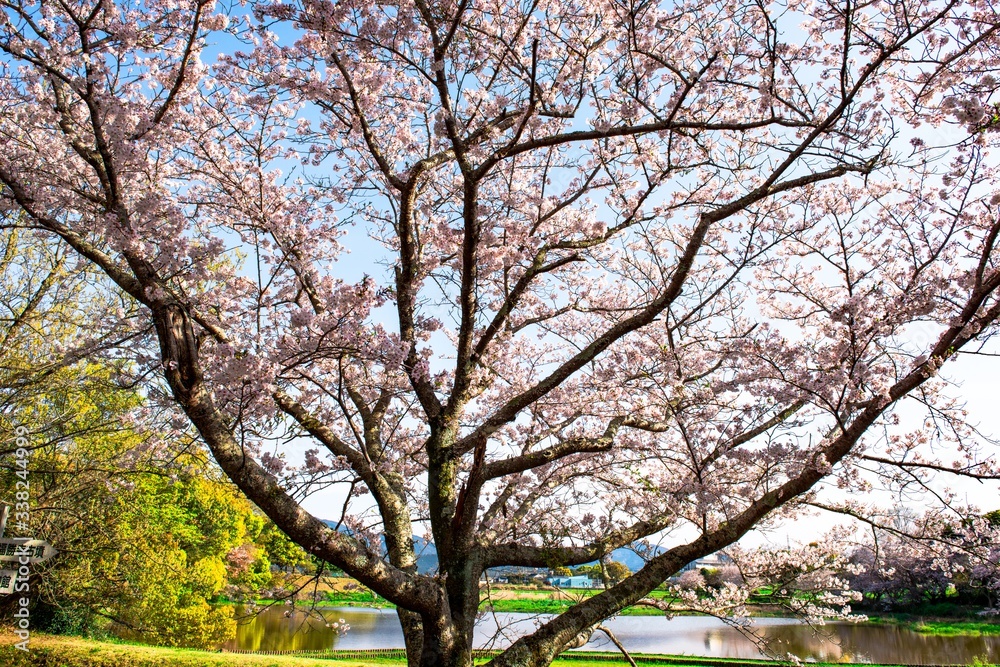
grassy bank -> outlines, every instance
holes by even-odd
[[[51,636],[33,633],[29,643],[29,652],[14,648],[13,643],[17,640],[9,633],[0,638],[0,663],[6,667],[329,667],[338,663],[330,660],[280,656],[259,656],[240,654],[226,654],[187,649],[156,647],[132,644],[102,642],[73,637]],[[369,662],[354,661],[342,664],[360,667],[394,664],[390,662],[373,661]]]
[[[33,633],[29,645],[30,649],[27,653],[13,647],[17,639],[8,631],[0,634],[0,665],[7,667],[359,667],[402,666],[406,663],[401,654],[392,657],[350,658],[327,657],[317,658],[280,655],[274,656],[226,653],[98,641],[74,637],[55,636]],[[607,655],[582,654],[569,659],[560,659],[553,662],[553,667],[606,667],[617,663],[625,664],[623,660],[609,660]],[[671,667],[705,667],[694,660],[690,666],[679,660],[671,663]],[[648,666],[660,663],[636,657],[637,665]],[[762,667],[768,667],[768,663],[761,662]],[[476,663],[486,662],[485,657]]]
[[[516,591],[514,596],[510,591],[500,591],[483,600],[481,608],[501,612],[513,612],[543,614],[557,614],[563,612],[576,603],[597,593],[596,590],[581,589],[568,591],[533,590]],[[319,609],[345,607],[388,609],[396,608],[393,604],[383,598],[375,596],[370,591],[328,591],[317,605]],[[624,611],[625,615],[655,615],[663,613],[647,607],[635,607]],[[274,600],[258,600],[261,605],[274,604]]]
[[[481,604],[481,609],[502,612],[542,614],[559,614],[564,612],[576,602],[562,599],[536,600],[506,599],[495,600],[485,601]],[[634,606],[621,611],[621,615],[634,616],[648,615],[652,616],[663,615],[663,612],[651,607],[641,606]]]
[[[924,634],[943,636],[969,636],[1000,635],[1000,623],[992,622],[949,620],[921,620],[906,622],[906,625],[915,631]]]
[[[484,598],[480,607],[485,610],[491,609],[497,612],[511,612],[541,614],[560,614],[575,604],[600,592],[596,589],[516,589],[498,588],[490,591],[488,598]],[[327,592],[318,607],[395,608],[392,604],[366,590],[332,590]],[[624,610],[623,615],[659,615],[661,612],[649,607],[638,606]],[[653,597],[664,599],[667,593],[654,590]]]
[[[369,667],[406,665],[401,651],[386,657],[360,657],[361,652],[342,652],[356,654],[351,656],[307,657],[280,655],[259,655],[226,653],[109,642],[32,633],[28,653],[13,647],[17,639],[8,631],[0,631],[0,665],[7,667]],[[667,664],[671,667],[787,667],[788,663],[760,660],[698,658],[687,656],[659,656],[636,654],[633,659],[642,667]],[[616,654],[574,653],[568,657],[559,659],[552,663],[554,667],[605,667],[616,664],[627,664],[622,656]],[[475,662],[482,665],[488,658],[480,658]],[[821,667],[824,663],[811,663],[816,667]],[[863,667],[889,667],[876,665],[866,665]]]
[[[869,613],[872,622],[897,624],[925,634],[943,635],[1000,635],[1000,619],[988,622],[976,615],[977,609],[946,603],[919,607],[907,614],[874,612],[858,609],[858,613]],[[546,587],[505,584],[494,584],[484,591],[480,609],[508,613],[561,614],[576,603],[599,593],[601,589],[558,589]],[[328,577],[318,584],[311,584],[303,577],[303,585],[309,584],[308,590],[321,595],[323,599],[316,605],[319,609],[344,607],[391,609],[395,606],[354,580],[344,577]],[[755,617],[786,616],[787,612],[764,597],[757,595],[750,597],[748,608]],[[622,611],[623,616],[655,616],[663,613],[651,607],[637,606]],[[664,590],[654,590],[650,596],[662,600],[670,600],[671,594]],[[274,600],[259,600],[262,605],[275,604]]]
[[[481,602],[481,609],[504,613],[561,614],[578,602],[596,594],[598,590],[582,589],[557,591],[529,589],[525,590],[495,591]],[[919,633],[944,636],[957,635],[968,635],[975,636],[1000,634],[1000,621],[984,621],[977,617],[930,617],[907,614],[884,614],[869,612],[870,622],[902,625]],[[318,609],[347,607],[362,608],[391,609],[395,607],[392,603],[367,591],[329,591],[321,602],[316,605]],[[787,612],[772,605],[757,605],[751,604],[747,606],[755,617],[787,616]],[[624,610],[620,615],[629,616],[656,616],[664,613],[654,608],[645,606],[634,606]],[[656,590],[653,595],[660,599],[667,599],[666,594]],[[675,615],[692,615],[696,612],[677,611]],[[261,605],[274,604],[274,600],[260,600]]]
[[[592,589],[561,590],[560,591],[542,590],[515,591],[516,595],[493,594],[481,601],[480,610],[509,613],[548,614],[561,614],[577,603],[596,594],[601,591]],[[332,592],[326,594],[323,600],[315,606],[320,609],[346,607],[387,609],[396,608],[393,604],[381,598],[374,599],[370,593],[352,592],[348,593]],[[772,605],[751,605],[747,606],[755,617],[787,616],[787,612]],[[647,606],[634,606],[625,609],[619,614],[625,616],[658,616],[664,614],[660,610]],[[665,592],[654,591],[652,597],[662,600],[669,600]],[[679,616],[700,614],[696,613],[680,610],[673,613]],[[273,604],[275,601],[261,600],[260,604]]]
[[[962,616],[940,616],[916,614],[888,613],[869,613],[869,623],[879,624],[898,625],[922,634],[941,636],[993,636],[1000,635],[1000,619],[983,620],[982,617],[969,614]]]
[[[928,609],[928,613],[912,613],[908,614],[858,611],[869,614],[870,623],[898,625],[923,634],[945,636],[969,636],[1000,635],[1000,619],[987,621],[976,615],[974,609],[950,607]],[[481,609],[502,613],[561,614],[577,603],[599,593],[598,589],[552,589],[503,586],[492,588],[481,602]],[[394,608],[393,604],[362,587],[354,586],[350,588],[327,588],[321,601],[315,606],[320,609],[346,607],[388,609]],[[773,605],[763,604],[749,604],[748,608],[755,617],[787,616],[787,611]],[[633,606],[620,613],[624,616],[658,616],[664,613],[652,607]],[[664,591],[653,591],[652,596],[661,600],[669,601],[669,594]],[[273,600],[259,600],[262,605],[276,604]],[[696,612],[677,611],[676,615],[692,615]]]
[[[319,606],[342,607],[389,608],[395,608],[395,605],[381,597],[376,595],[369,591],[331,591],[326,593],[323,600]]]

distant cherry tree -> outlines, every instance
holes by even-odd
[[[978,606],[984,616],[996,615],[1000,606],[1000,521],[991,520],[995,513],[956,521],[953,515],[931,511],[918,516],[878,520],[874,517],[867,517],[869,530],[857,546],[851,548],[851,562],[863,567],[849,577],[851,588],[865,595],[867,604],[877,609],[898,609],[911,611],[925,605],[946,602],[962,605]]]
[[[985,1],[762,2],[756,1],[275,1],[221,10],[206,0],[5,0],[0,17],[0,200],[17,223],[57,236],[113,284],[122,305],[91,321],[95,333],[127,334],[119,351],[151,399],[177,408],[173,429],[195,428],[227,475],[295,542],[397,605],[411,665],[470,665],[481,578],[490,567],[575,567],[647,538],[663,544],[640,570],[553,618],[493,659],[491,665],[544,665],[601,621],[642,600],[684,565],[734,543],[749,531],[817,505],[864,517],[870,484],[908,485],[939,472],[994,478],[986,443],[967,423],[938,371],[956,355],[979,351],[997,331],[999,304],[996,98],[1000,15]],[[328,509],[336,530],[302,508],[306,494],[343,484],[345,502]],[[432,538],[439,562],[435,574],[418,573],[414,534]],[[926,410],[927,424],[896,423],[903,402]],[[741,599],[737,586],[725,586],[718,603]]]

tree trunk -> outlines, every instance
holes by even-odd
[[[482,562],[480,554],[474,552],[464,558],[441,564],[445,595],[441,598],[446,601],[439,617],[418,617],[422,633],[418,641],[407,639],[407,651],[408,665],[418,664],[422,667],[440,666],[445,667],[471,667],[475,623],[479,605],[479,580]],[[419,661],[414,660],[419,647]]]
[[[451,623],[433,623],[424,618],[423,625],[424,629],[420,659],[420,667],[472,667],[471,648],[471,632],[467,637]]]
[[[423,639],[423,628],[420,616],[414,612],[406,610],[401,607],[397,607],[397,613],[403,632],[408,667],[419,667],[421,662]]]

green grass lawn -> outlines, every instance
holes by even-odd
[[[187,649],[157,647],[96,641],[73,637],[50,636],[33,633],[29,643],[29,652],[24,652],[13,647],[14,636],[6,633],[0,640],[0,663],[6,667],[328,667],[335,661],[285,656],[260,656],[240,654],[227,654]],[[356,667],[395,664],[390,662],[372,662],[352,661],[341,664]]]
[[[1000,623],[994,622],[951,620],[938,621],[933,620],[929,621],[919,621],[906,623],[912,629],[923,634],[945,636],[968,635],[972,636],[993,635],[1000,635]]]
[[[984,620],[980,617],[969,615],[962,617],[939,616],[930,614],[925,615],[919,614],[887,613],[870,615],[868,622],[878,624],[888,624],[899,625],[922,634],[944,636],[991,636],[1000,635],[1000,619]]]
[[[500,599],[496,600],[484,601],[481,605],[481,609],[491,609],[496,612],[509,612],[547,614],[560,614],[576,603],[574,601],[546,599],[537,600],[525,599]],[[663,612],[651,607],[637,606],[628,608],[621,612],[621,615],[662,615]]]
[[[401,650],[395,655],[386,657],[364,656],[362,652],[347,652],[355,655],[338,657],[335,651],[325,657],[314,657],[279,655],[275,656],[216,652],[94,640],[32,633],[29,653],[13,648],[16,638],[7,630],[0,632],[0,665],[7,667],[372,667],[405,664]],[[742,660],[677,656],[670,659],[670,667],[776,667],[788,664],[762,660]],[[574,652],[570,657],[558,659],[553,663],[554,667],[605,667],[616,664],[627,664],[622,656],[615,654],[601,654]],[[662,659],[668,656],[633,655],[638,665],[649,666],[663,664]],[[489,658],[476,659],[477,665],[486,662]],[[880,667],[872,664],[864,667]]]
[[[349,607],[386,608],[395,608],[395,605],[381,597],[377,597],[371,592],[367,590],[360,590],[356,591],[331,591],[327,592],[320,606]]]
[[[547,614],[554,614],[563,612],[579,600],[588,598],[602,591],[598,589],[566,589],[562,590],[525,588],[514,591],[504,590],[483,601],[482,608],[502,612],[513,612]],[[369,590],[327,592],[319,607],[347,607],[394,608],[393,604],[380,597],[375,597]],[[655,615],[663,613],[651,608],[638,606],[625,610],[624,615]],[[658,599],[664,599],[668,594],[664,591],[654,591],[651,596]]]
[[[14,648],[15,637],[7,631],[0,636],[0,665],[7,667],[370,667],[406,664],[401,657],[377,658],[358,658],[275,656],[226,653],[90,640],[81,638],[56,636],[33,633],[27,653]],[[554,661],[554,667],[606,667],[617,662],[589,659],[585,654],[574,659]],[[650,664],[640,659],[636,659],[639,665]],[[679,664],[670,667],[698,667]],[[484,657],[478,663],[486,662]]]
[[[601,589],[564,589],[560,591],[525,587],[517,589],[503,589],[483,600],[481,609],[507,613],[558,614],[565,611],[578,601],[600,593]],[[897,623],[924,634],[941,635],[968,635],[975,636],[1000,634],[1000,621],[989,622],[976,619],[934,619],[926,620],[910,615],[889,614],[885,615],[874,614],[871,620],[875,622]],[[329,591],[318,607],[394,608],[393,604],[365,589],[350,591]],[[663,612],[650,607],[634,606],[624,610],[621,615],[632,616],[659,615]],[[766,605],[754,606],[754,616],[783,616],[782,612]],[[651,592],[651,597],[662,600],[668,600],[670,593],[660,590]],[[685,616],[685,611],[676,613]],[[260,601],[266,603],[273,601]]]

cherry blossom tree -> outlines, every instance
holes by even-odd
[[[947,472],[987,479],[997,476],[985,441],[967,424],[938,370],[951,357],[983,349],[1000,316],[995,91],[1000,17],[986,1],[819,2],[582,0],[566,2],[292,0],[221,10],[206,0],[4,0],[0,31],[0,198],[16,223],[58,237],[111,281],[129,307],[93,320],[94,332],[128,332],[136,378],[200,434],[224,472],[294,541],[397,605],[411,665],[469,665],[482,575],[495,566],[556,567],[589,563],[644,538],[663,540],[643,568],[517,640],[490,664],[543,665],[602,620],[639,601],[687,563],[733,543],[749,531],[819,503],[841,510],[834,486],[851,491]],[[302,495],[337,483],[348,488],[337,531],[302,508]],[[434,576],[417,573],[413,534],[430,535],[441,562]],[[896,423],[906,403],[927,409],[928,426]]]
[[[996,615],[997,592],[1000,588],[1000,527],[990,521],[990,517],[970,517],[957,524],[947,515],[936,509],[921,516],[881,517],[870,514],[865,516],[865,532],[854,547],[849,549],[852,563],[863,565],[863,569],[850,575],[852,588],[870,598],[869,603],[876,608],[915,610],[928,603],[950,602],[968,605],[979,601],[984,616]]]

